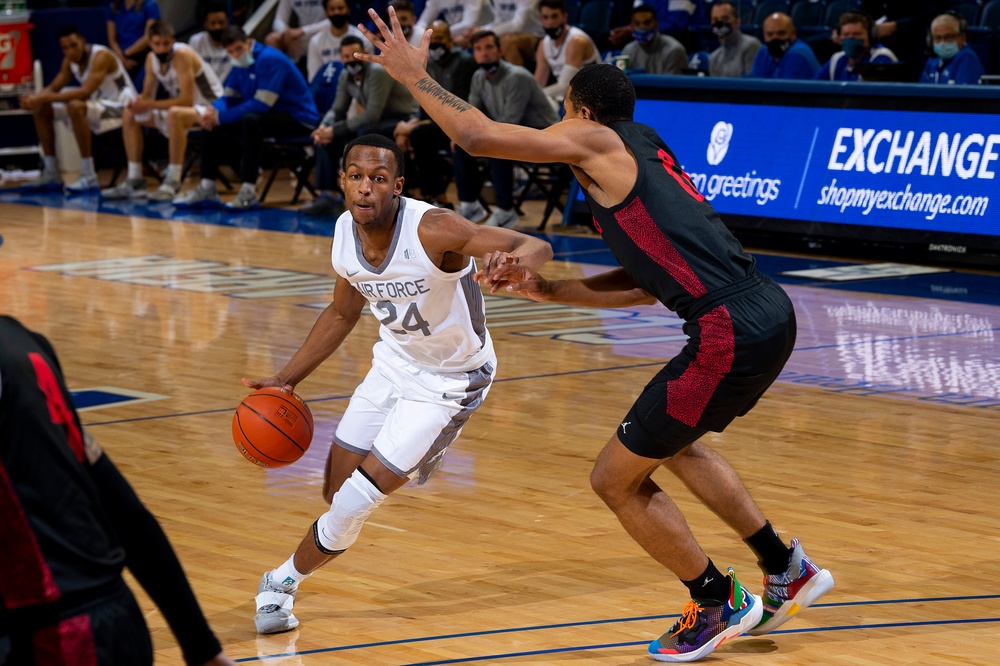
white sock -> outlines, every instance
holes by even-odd
[[[178,164],[170,164],[167,168],[165,176],[165,180],[169,181],[178,182],[180,181],[182,172],[182,165]]]
[[[297,588],[298,584],[310,576],[312,574],[303,574],[297,571],[294,565],[294,554],[284,563],[272,571],[272,579],[275,583],[284,585],[293,589]]]
[[[57,158],[54,156],[43,155],[44,172],[48,174],[58,174],[59,171],[58,168]]]
[[[241,186],[241,191],[247,191],[251,192],[255,194],[255,190],[256,186],[254,183],[243,182]]]
[[[82,178],[96,178],[96,174],[94,160],[91,156],[91,158],[81,158],[80,174]]]
[[[215,180],[202,178],[200,182],[200,188],[205,191],[214,192],[216,188]]]
[[[128,161],[127,166],[127,180],[143,180],[143,167],[141,162]]]

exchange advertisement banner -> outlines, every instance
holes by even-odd
[[[817,222],[1000,236],[1000,115],[918,112],[726,104],[639,99],[634,120],[655,127],[697,187],[720,213]]]

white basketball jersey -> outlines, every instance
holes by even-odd
[[[480,367],[494,356],[492,342],[485,325],[485,304],[479,285],[472,279],[476,266],[473,257],[461,271],[453,273],[443,271],[430,260],[419,238],[418,229],[422,216],[434,206],[410,198],[400,197],[400,209],[391,246],[381,266],[371,266],[364,257],[360,240],[350,210],[337,219],[331,254],[333,267],[340,279],[345,279],[369,301],[371,312],[381,321],[380,338],[391,349],[420,368],[436,372],[469,371]]]
[[[194,75],[194,104],[209,106],[217,99],[223,96],[223,87],[216,74],[211,68],[207,67],[199,54],[188,45],[175,42],[172,48],[174,56],[167,64],[167,70],[162,72],[162,65],[152,52],[146,57],[152,61],[154,74],[160,84],[167,92],[170,98],[180,97],[180,91],[178,75],[175,65],[175,57],[178,52],[187,51],[197,57],[198,61]]]
[[[543,54],[554,77],[558,79],[565,64],[567,43],[576,36],[581,35],[591,42],[593,47],[592,56],[581,63],[581,68],[586,65],[600,62],[600,53],[592,39],[586,32],[577,27],[567,25],[568,32],[561,44],[557,47],[554,40],[546,35],[543,39]]]
[[[201,57],[203,62],[216,73],[219,80],[224,83],[232,67],[229,56],[224,47],[214,45],[210,36],[205,30],[192,36],[188,43]]]
[[[71,71],[78,81],[83,83],[90,74],[95,59],[100,51],[107,51],[114,59],[117,66],[116,70],[106,75],[101,83],[91,96],[91,99],[97,99],[124,104],[129,103],[137,97],[137,93],[133,83],[122,63],[111,50],[103,46],[94,44],[90,46],[90,51],[85,68],[81,70],[79,64],[70,62]]]

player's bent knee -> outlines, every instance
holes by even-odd
[[[323,552],[329,554],[337,554],[343,552],[355,542],[365,521],[381,504],[387,497],[359,470],[355,470],[333,497],[330,510],[322,516],[314,523],[313,530],[317,547]]]
[[[79,100],[70,100],[67,104],[67,112],[72,116],[86,116],[87,108],[86,102]]]

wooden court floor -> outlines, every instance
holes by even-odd
[[[628,312],[545,306],[508,298],[490,298],[487,313],[499,357],[499,380],[433,479],[394,494],[369,521],[353,549],[303,584],[295,606],[302,627],[288,634],[259,638],[252,627],[253,599],[262,572],[282,562],[324,507],[320,474],[329,439],[354,387],[368,369],[377,321],[366,316],[340,352],[298,387],[316,415],[317,435],[306,457],[291,467],[266,472],[241,459],[230,438],[231,413],[245,393],[239,378],[271,374],[294,352],[331,294],[328,237],[0,203],[0,310],[47,334],[57,346],[71,388],[125,392],[135,400],[82,412],[83,419],[167,530],[210,621],[229,655],[241,662],[295,666],[330,664],[646,664],[645,644],[670,627],[685,602],[682,586],[638,549],[588,487],[591,462],[649,376],[683,345],[678,320],[661,307],[642,307]],[[772,635],[727,641],[705,664],[988,664],[1000,649],[1000,448],[1000,309],[989,306],[798,286],[789,288],[801,325],[797,349],[781,379],[750,415],[707,441],[731,460],[781,535],[800,537],[809,555],[835,575],[836,587],[826,598]],[[704,547],[720,568],[730,566],[759,594],[760,577],[751,552],[665,471],[656,476],[683,510]],[[155,607],[140,593],[160,664],[181,664],[178,647]],[[558,260],[547,271],[554,276],[593,274],[606,268]]]

